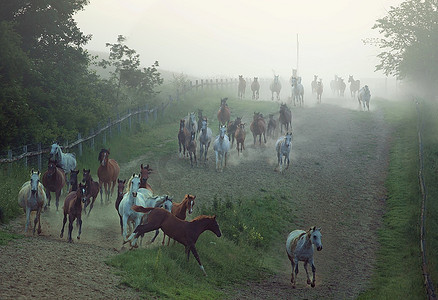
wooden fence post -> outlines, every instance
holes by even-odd
[[[28,158],[26,155],[24,158],[24,165],[27,169],[28,163]],[[23,148],[23,153],[27,153],[28,152],[27,145],[24,145]]]
[[[12,174],[11,173],[12,167],[12,162],[11,162],[9,163],[8,164],[8,175]],[[12,160],[12,150],[8,150],[8,159],[11,160]]]
[[[41,143],[38,143],[37,148],[37,150],[39,153],[37,157],[39,158],[37,158],[38,170],[41,171],[42,169],[42,155],[41,150],[42,152]]]
[[[93,136],[90,140],[90,147],[92,150],[93,151],[95,150],[94,146],[95,142],[94,136],[93,135],[94,135],[94,131],[92,127],[90,130],[90,136]]]
[[[131,130],[132,126],[132,120],[131,111],[132,110],[128,109],[128,113],[129,117],[128,116],[129,126],[129,130]]]
[[[79,152],[79,156],[82,156],[82,142],[83,141],[79,142],[78,147]],[[78,140],[79,140],[83,139],[81,138],[81,134],[79,131],[78,134]]]
[[[120,116],[119,112],[117,113],[118,127],[117,125],[118,129],[118,134],[122,133],[121,132],[121,125]]]
[[[145,123],[148,123],[149,116],[149,112],[148,105],[146,102],[145,109]]]
[[[157,119],[157,108],[155,108],[153,109],[154,115],[154,121],[158,120]]]
[[[109,132],[109,137],[111,138],[112,137],[111,118],[108,118],[108,124],[109,128],[108,126]]]

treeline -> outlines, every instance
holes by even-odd
[[[92,37],[80,31],[73,17],[76,12],[84,9],[90,0],[49,0],[39,1],[17,0],[0,0],[0,97],[0,150],[39,142],[46,144],[61,137],[74,139],[79,131],[85,135],[101,121],[105,121],[116,112],[135,105],[144,105],[146,100],[156,93],[154,88],[163,82],[157,69],[159,62],[154,62],[150,67],[141,69],[139,56],[136,51],[127,47],[123,36],[118,36],[116,44],[109,44],[109,59],[98,61],[83,48]],[[101,78],[92,69],[93,64],[106,68],[111,67],[110,78]]]

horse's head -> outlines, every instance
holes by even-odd
[[[245,123],[241,123],[237,126],[241,129],[244,130],[245,126]]]
[[[254,77],[254,82],[257,82],[258,81],[258,77]]]
[[[146,184],[149,177],[149,174],[151,174],[153,170],[154,169],[150,168],[149,164],[144,167],[142,163],[141,166],[141,173],[140,171],[141,184],[145,185]]]
[[[195,200],[196,196],[195,195],[187,194],[186,194],[183,200],[183,202],[186,202],[186,207],[190,215],[193,211],[193,209],[195,204]]]
[[[140,176],[142,175],[133,174],[133,176],[131,180],[130,187],[130,193],[131,193],[133,197],[137,197],[138,190],[140,187]]]
[[[194,130],[191,131],[190,142],[197,140],[196,139],[196,131]]]
[[[53,143],[55,144],[52,144],[50,152],[50,158],[54,160],[58,160],[58,159],[60,156],[60,151],[61,151],[60,147],[57,143]]]
[[[285,146],[289,148],[291,145],[292,137],[292,133],[286,133],[285,138]]]
[[[216,215],[212,216],[206,216],[208,217],[205,217],[209,219],[209,223],[208,228],[209,230],[216,234],[217,237],[221,237],[221,231],[218,224],[216,220]]]
[[[207,120],[206,118],[202,120],[201,125],[201,130],[203,134],[206,134],[207,128]]]
[[[122,197],[124,193],[125,186],[126,180],[123,180],[117,179],[117,192],[119,197]]]
[[[83,178],[82,182],[85,183],[88,181],[91,175],[90,174],[90,169],[86,170],[87,169],[83,169]]]
[[[79,183],[79,186],[77,192],[76,191],[78,199],[80,199],[80,201],[86,205],[88,201],[88,199],[86,189],[86,185],[81,183]]]
[[[47,173],[49,177],[50,177],[55,174],[57,167],[57,161],[55,160],[49,160],[48,166],[48,170]]]
[[[180,121],[180,129],[178,130],[183,131],[185,127],[185,121],[186,120],[182,119]]]
[[[40,178],[40,174],[39,170],[37,171],[32,170],[31,172],[31,176],[30,180],[31,184],[31,191],[32,195],[37,195],[38,193],[38,187]]]
[[[101,165],[104,166],[105,166],[108,161],[109,157],[110,151],[106,149],[102,149],[99,154],[99,155],[98,159]]]
[[[78,181],[77,176],[79,172],[79,170],[70,170],[70,179],[69,181],[71,185],[77,184]]]
[[[322,239],[321,228],[314,227],[310,228],[308,232],[307,233],[308,237],[313,245],[317,248],[317,251],[321,251],[323,247],[321,237]]]
[[[226,134],[227,127],[224,125],[220,125],[220,129],[219,127],[220,135],[219,133],[220,139],[224,139],[224,138]]]
[[[227,102],[228,98],[221,98],[221,107],[223,107],[227,106],[226,100]]]

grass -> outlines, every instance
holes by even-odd
[[[16,239],[22,238],[24,236],[22,235],[14,234],[1,230],[0,231],[0,246],[2,246],[7,245],[9,241]]]

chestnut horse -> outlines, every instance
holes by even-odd
[[[182,119],[180,121],[180,126],[178,134],[179,151],[179,155],[180,157],[184,157],[186,153],[186,141],[190,134],[188,130],[185,126],[185,121],[186,120]],[[181,155],[181,153],[183,150],[183,155]]]
[[[193,167],[193,158],[196,165],[197,166],[196,147],[197,147],[196,138],[196,131],[192,130],[191,133],[190,138],[187,143],[186,147],[189,154],[190,158],[191,167]]]
[[[78,180],[77,176],[79,172],[79,170],[71,170],[70,174],[70,178],[69,181],[70,187],[69,192],[74,191],[76,191],[78,187]]]
[[[99,192],[99,183],[93,180],[90,171],[90,169],[86,170],[87,169],[83,169],[83,178],[82,182],[85,183],[87,195],[87,202],[84,206],[84,211],[86,214],[86,208],[90,203],[91,202],[90,208],[88,214],[89,215],[93,207],[95,200],[96,199]]]
[[[126,180],[127,179],[123,180],[118,179],[117,182],[117,198],[115,202],[115,208],[119,216],[120,220],[121,234],[123,234],[123,221],[122,217],[119,212],[119,208],[121,200],[123,199],[125,186]]]
[[[103,185],[105,186],[106,200],[108,203],[110,200],[110,192],[112,196],[117,179],[119,174],[120,168],[117,162],[113,159],[109,159],[110,151],[106,149],[102,149],[99,154],[98,158],[100,165],[97,172],[99,180],[99,185],[101,196],[101,202],[103,202],[102,198],[103,190]]]
[[[217,238],[221,236],[221,232],[215,216],[208,216],[202,215],[189,222],[178,218],[163,208],[147,208],[135,205],[131,208],[135,211],[145,213],[149,212],[147,223],[136,227],[129,239],[136,238],[145,233],[161,228],[164,233],[185,246],[185,251],[187,254],[187,260],[189,260],[191,250],[205,276],[207,275],[198,255],[195,244],[200,234],[207,230],[209,230],[216,234]]]
[[[56,208],[58,211],[59,202],[59,198],[61,194],[62,189],[66,183],[65,174],[62,169],[57,167],[57,161],[49,160],[48,166],[48,170],[43,174],[42,179],[43,186],[45,187],[46,197],[47,195],[48,202],[47,206],[50,206],[51,196],[51,192],[54,192],[56,196]]]
[[[263,115],[260,113],[254,112],[253,121],[250,126],[250,129],[253,134],[254,142],[254,146],[256,143],[256,139],[258,135],[260,136],[259,141],[261,146],[261,139],[263,134],[264,139],[264,143],[266,143],[266,135],[265,137],[266,129],[266,124]]]
[[[283,102],[280,106],[280,112],[279,110],[280,116],[279,115],[280,131],[281,135],[283,126],[286,128],[286,132],[289,132],[289,126],[292,131],[292,123],[291,125],[292,119],[292,115],[291,111],[285,103],[283,105]]]
[[[77,239],[81,239],[80,238],[82,223],[81,215],[82,211],[82,205],[86,203],[87,201],[86,186],[80,183],[77,191],[70,192],[66,197],[64,204],[64,212],[63,225],[61,230],[60,237],[61,238],[63,237],[64,229],[67,219],[68,214],[69,221],[68,242],[71,243],[73,242],[72,237],[73,223],[76,218],[78,227],[79,226]]]
[[[149,177],[153,170],[152,167],[151,169],[148,163],[144,168],[143,164],[141,164],[140,177],[140,188],[144,188],[149,190],[152,192],[153,192],[152,188],[148,182],[147,181]]]
[[[245,127],[245,123],[240,123],[237,128],[235,134],[236,141],[238,154],[244,150],[245,148],[244,143],[246,135]]]
[[[230,120],[230,111],[228,106],[226,102],[228,99],[229,98],[225,98],[221,99],[221,104],[217,114],[217,118],[218,118],[220,124],[218,125],[223,125],[227,124]]]

